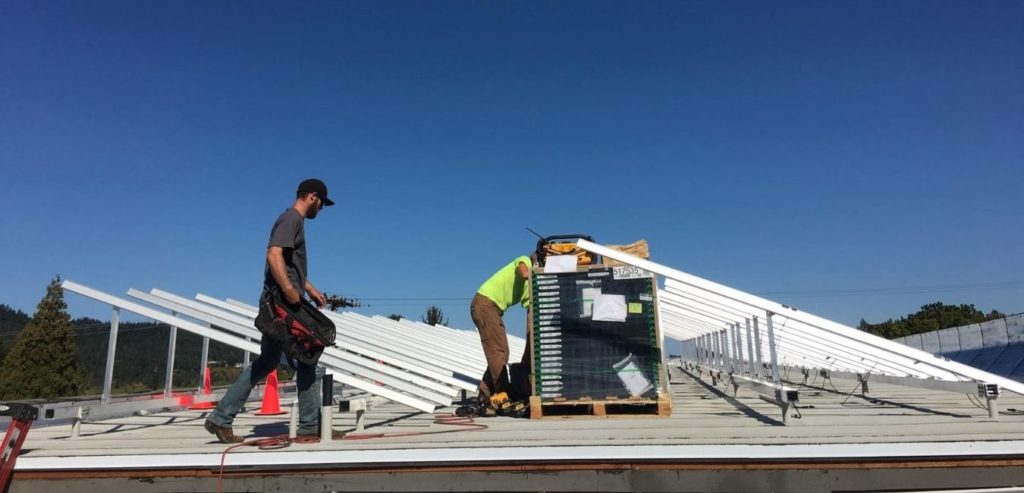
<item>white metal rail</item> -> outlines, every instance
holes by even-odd
[[[664,289],[659,293],[659,315],[664,334],[683,342],[683,355],[697,365],[749,379],[752,386],[762,388],[762,380],[775,387],[775,402],[785,411],[788,407],[787,397],[793,395],[786,392],[779,374],[780,365],[836,371],[862,375],[882,375],[890,377],[887,381],[922,387],[934,387],[933,381],[982,383],[979,389],[989,389],[990,413],[1000,388],[1024,395],[1024,384],[884,339],[832,321],[659,264],[585,240],[578,240],[577,245],[586,250],[665,277]]]
[[[215,341],[253,353],[258,353],[260,349],[259,344],[240,336],[235,336],[219,330],[203,326],[191,321],[96,290],[66,279],[61,285],[65,290],[73,292],[111,306],[119,310],[123,310],[197,334]],[[375,395],[401,403],[425,412],[432,412],[438,406],[422,399],[399,392],[388,387],[380,386],[366,380],[342,373],[337,373],[334,378],[339,382]]]

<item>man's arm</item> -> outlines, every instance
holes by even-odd
[[[295,304],[299,303],[301,299],[301,294],[291,284],[287,274],[287,270],[283,254],[283,248],[275,246],[270,246],[267,252],[267,261],[274,279],[280,288],[284,297],[286,302],[290,304]]]
[[[307,293],[317,306],[318,308],[322,308],[326,305],[326,300],[325,296],[314,287],[311,282],[307,280],[305,284],[305,289]]]
[[[528,267],[525,262],[520,262],[517,266],[517,271],[520,278],[525,280],[529,278],[530,272]]]
[[[523,262],[519,262],[517,266],[517,274],[521,279],[525,280],[529,280],[530,270],[528,266]],[[528,309],[530,301],[529,297],[530,293],[530,286],[524,286],[524,292],[525,298],[522,302],[523,307]]]

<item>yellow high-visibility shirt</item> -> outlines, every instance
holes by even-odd
[[[525,308],[529,308],[530,294],[530,287],[525,279],[520,278],[517,271],[518,263],[524,263],[528,269],[532,269],[532,263],[529,257],[522,255],[500,269],[481,285],[477,292],[494,302],[503,313],[509,306],[521,303]]]

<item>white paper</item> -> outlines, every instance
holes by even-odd
[[[544,273],[553,273],[576,272],[577,258],[575,255],[558,255],[556,256],[548,256],[545,261],[544,269]]]
[[[627,307],[624,295],[608,294],[599,294],[594,297],[592,321],[625,322],[627,314]]]
[[[613,365],[620,379],[623,383],[630,395],[637,397],[641,396],[653,388],[652,385],[637,365],[635,357],[632,354],[623,360]]]

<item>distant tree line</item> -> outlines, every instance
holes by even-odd
[[[889,339],[893,339],[915,334],[972,324],[1006,317],[999,311],[993,310],[987,314],[976,309],[973,304],[948,305],[938,302],[929,304],[923,305],[919,311],[895,320],[891,319],[877,324],[871,324],[862,319],[858,325],[858,329]]]
[[[16,310],[5,304],[0,304],[0,362],[12,345],[17,336],[30,320],[30,316],[19,310]]]

